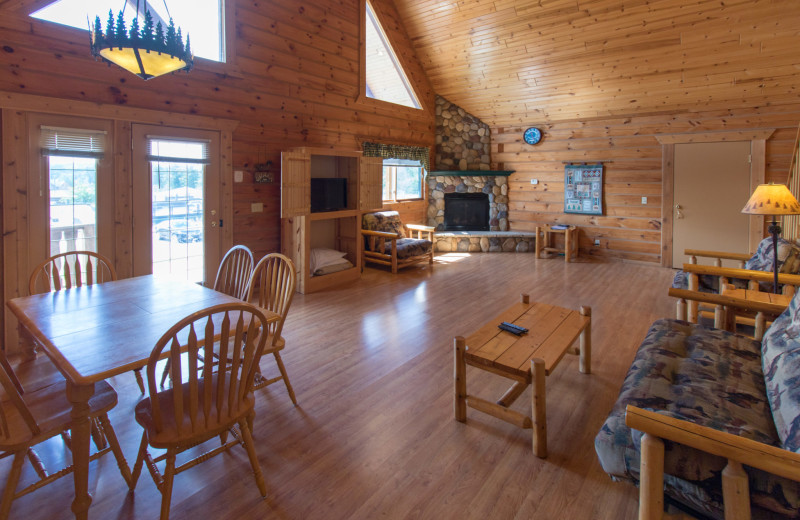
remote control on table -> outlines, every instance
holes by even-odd
[[[519,326],[511,323],[503,322],[497,326],[501,329],[509,332],[516,335],[520,335],[528,332],[528,329]]]

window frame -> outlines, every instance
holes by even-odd
[[[370,0],[360,0],[359,7],[359,89],[356,102],[363,105],[395,111],[399,110],[411,113],[418,114],[428,109],[427,100],[419,94],[418,90],[406,72],[408,65],[402,56],[394,52],[390,36],[386,34],[379,10],[375,8],[375,4]],[[381,29],[383,30],[384,34],[399,67],[399,72],[405,80],[420,107],[412,107],[367,96],[366,65],[366,44],[367,4],[369,4]]]
[[[424,166],[420,165],[416,166],[408,165],[390,164],[384,164],[382,173],[384,182],[385,182],[388,168],[390,172],[390,191],[393,198],[389,199],[383,198],[384,193],[382,189],[382,200],[385,203],[399,203],[420,201],[424,200],[425,192],[424,187],[425,179]],[[420,197],[412,198],[407,198],[397,199],[397,167],[415,167],[419,169],[419,173],[420,179],[419,183],[420,187]],[[392,159],[387,159],[384,161],[392,161]]]

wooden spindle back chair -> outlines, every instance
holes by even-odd
[[[117,275],[112,263],[106,256],[90,251],[74,251],[59,254],[52,256],[37,266],[33,271],[29,280],[29,291],[31,295],[57,291],[86,286],[117,280]],[[140,369],[133,370],[141,393],[144,393],[144,383]]]
[[[91,251],[74,251],[59,254],[52,256],[37,266],[33,271],[29,280],[29,291],[31,295],[56,291],[111,281],[117,280],[117,274],[110,260],[102,255]]]
[[[136,406],[136,419],[144,431],[132,478],[134,487],[146,460],[148,469],[162,495],[161,519],[168,518],[174,476],[240,443],[245,446],[261,496],[266,496],[266,488],[255,453],[251,432],[254,413],[253,381],[267,340],[268,320],[263,312],[255,306],[243,302],[218,305],[195,313],[181,320],[164,334],[155,345],[146,368],[149,396]],[[217,436],[223,439],[222,445],[176,467],[176,454]],[[158,392],[156,370],[157,364],[166,354],[172,365],[172,388]],[[203,363],[201,357],[210,360],[217,348],[221,359],[229,359],[228,363]],[[158,449],[167,449],[166,453],[155,458],[149,454],[148,445]],[[163,477],[156,464],[165,460]],[[228,430],[233,433],[233,440],[226,442]],[[238,424],[241,435],[231,430]]]
[[[250,281],[247,296],[247,301],[254,302],[260,307],[278,314],[281,318],[269,326],[269,343],[265,353],[272,353],[275,359],[280,372],[280,376],[269,379],[263,377],[259,371],[257,376],[255,388],[262,388],[278,381],[283,380],[293,404],[297,404],[296,398],[279,351],[285,347],[285,341],[281,336],[283,326],[294,296],[296,283],[296,272],[293,262],[286,256],[276,253],[267,255],[259,261],[254,270]]]
[[[244,300],[248,289],[248,282],[252,273],[254,261],[252,253],[248,247],[242,245],[238,245],[231,248],[224,257],[220,265],[215,279],[214,290]]]
[[[13,500],[30,493],[72,472],[73,466],[69,465],[55,472],[49,472],[34,449],[35,446],[53,437],[61,435],[67,447],[71,449],[69,431],[72,420],[71,416],[72,406],[66,399],[66,386],[65,382],[50,385],[26,394],[4,355],[0,354],[0,412],[0,458],[13,456],[12,467],[5,486],[0,504],[0,520],[8,519]],[[109,384],[102,382],[95,384],[95,394],[89,402],[90,409],[89,416],[93,424],[93,436],[97,449],[90,457],[90,462],[111,451],[114,455],[121,473],[127,483],[131,485],[131,475],[113,428],[108,418],[108,413],[117,403],[117,395]],[[38,477],[36,481],[17,491],[25,459],[29,460]]]
[[[217,291],[242,300],[245,300],[248,289],[248,285],[253,269],[254,258],[250,249],[242,245],[236,245],[227,252],[222,260],[218,269],[213,289]],[[161,376],[161,387],[163,388],[172,368],[170,359],[168,359]]]

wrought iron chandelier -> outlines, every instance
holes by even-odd
[[[91,36],[91,50],[94,57],[117,65],[146,80],[172,72],[183,70],[189,71],[193,66],[193,56],[191,51],[188,33],[184,47],[181,28],[176,28],[167,7],[167,13],[170,17],[166,32],[161,22],[153,23],[153,18],[145,1],[145,12],[144,23],[140,28],[138,18],[140,13],[139,0],[136,3],[136,16],[131,22],[130,29],[126,29],[124,15],[126,1],[115,22],[113,13],[110,9],[105,34],[102,30],[100,16],[96,17],[94,25],[90,30]]]

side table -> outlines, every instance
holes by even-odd
[[[550,225],[536,226],[536,235],[535,256],[537,259],[541,258],[541,252],[552,253],[560,253],[564,254],[566,262],[570,262],[572,258],[577,258],[578,254],[577,226],[568,226],[562,229],[554,228]],[[558,233],[564,234],[564,249],[561,249],[552,246],[552,235]]]

